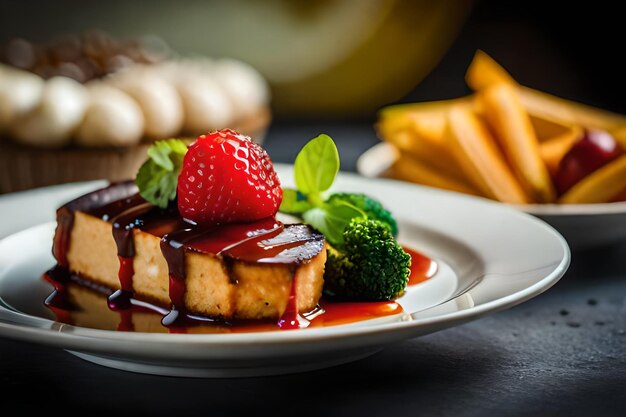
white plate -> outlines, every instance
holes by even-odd
[[[576,250],[582,250],[600,246],[626,242],[626,202],[617,202],[613,203],[593,204],[566,204],[562,205],[550,204],[512,205],[518,209],[536,216],[554,227],[565,237],[571,249]],[[374,178],[381,176],[384,171],[388,169],[397,157],[397,151],[388,144],[383,142],[376,145],[369,149],[360,156],[357,162],[357,170],[362,176]]]
[[[365,357],[390,344],[460,324],[523,302],[551,287],[562,276],[569,265],[570,255],[566,242],[554,229],[533,217],[497,203],[399,182],[364,178],[356,175],[340,174],[334,190],[365,192],[380,199],[392,210],[400,225],[399,240],[437,260],[441,269],[431,280],[413,287],[399,300],[405,314],[333,327],[256,333],[195,335],[116,332],[79,327],[55,322],[42,304],[51,289],[39,276],[54,263],[50,253],[54,223],[49,222],[21,231],[0,241],[0,305],[0,335],[66,349],[82,358],[103,365],[126,370],[163,375],[224,377],[278,374],[322,368]],[[15,228],[11,219],[26,217],[43,221],[52,219],[55,208],[64,201],[103,183],[91,183],[58,187],[0,198],[1,236]],[[285,185],[291,185],[292,166],[278,165],[278,171]]]

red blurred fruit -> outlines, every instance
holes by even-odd
[[[597,130],[587,130],[582,138],[572,146],[562,159],[554,179],[555,185],[559,194],[563,194],[585,177],[621,155],[624,151],[620,145],[608,132]]]
[[[275,215],[282,200],[282,190],[278,176],[266,151],[248,137],[227,129],[200,136],[190,147],[184,158],[182,170],[178,180],[177,190],[179,211],[184,218],[202,225],[211,225],[235,222],[250,222]]]

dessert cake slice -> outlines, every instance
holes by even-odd
[[[118,183],[77,198],[57,210],[58,225],[54,240],[53,253],[60,267],[92,283],[115,291],[108,299],[109,308],[122,310],[130,307],[133,298],[172,308],[163,320],[164,325],[174,324],[178,318],[196,315],[224,320],[274,319],[288,327],[300,327],[298,314],[315,309],[321,296],[326,255],[324,236],[306,224],[284,225],[275,218],[283,196],[280,182],[267,153],[249,138],[231,130],[226,129],[200,136],[189,148],[182,141],[173,140],[156,143],[148,152],[150,158],[141,168],[135,182]]]
[[[135,183],[125,182],[111,185],[78,198],[58,209],[53,253],[59,265],[82,278],[117,291],[108,299],[111,308],[124,308],[132,297],[191,314],[227,320],[240,319],[278,319],[290,308],[302,314],[315,308],[321,295],[326,254],[323,235],[304,224],[284,225],[272,217],[247,223],[238,223],[209,227],[199,227],[183,220],[175,209],[161,209],[145,201],[138,193]]]

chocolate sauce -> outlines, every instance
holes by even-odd
[[[44,279],[53,285],[54,289],[52,293],[45,299],[44,304],[53,311],[59,321],[69,324],[73,324],[70,312],[76,309],[75,307],[68,297],[66,287],[70,282],[71,273],[64,267],[58,265],[44,274]]]
[[[74,212],[65,207],[61,207],[57,212],[57,229],[54,237],[53,248],[53,255],[57,261],[58,265],[66,268],[70,266],[67,258],[67,254],[69,250],[71,231],[73,227],[74,219]]]
[[[132,303],[135,247],[134,242],[134,230],[141,230],[162,238],[160,248],[169,268],[169,293],[171,301],[171,309],[161,322],[166,326],[179,327],[180,321],[186,319],[185,299],[186,289],[185,253],[189,251],[214,254],[222,259],[225,270],[232,284],[238,284],[232,266],[235,261],[254,263],[272,263],[293,265],[293,272],[298,264],[309,261],[323,249],[324,237],[307,225],[300,224],[285,226],[274,218],[268,218],[253,222],[204,227],[183,220],[175,209],[161,210],[146,202],[137,192],[136,187],[131,181],[112,185],[79,198],[60,208],[57,213],[58,225],[54,240],[53,253],[60,266],[68,268],[67,254],[76,210],[80,211],[111,223],[120,265],[119,269],[120,289],[111,294],[108,304],[111,309],[121,310],[130,308]],[[289,310],[298,311],[295,291],[296,285],[292,283]],[[127,324],[121,327],[127,329]]]
[[[144,221],[142,217],[151,211],[156,210],[152,204],[146,202],[142,202],[134,196],[126,200],[133,199],[136,203],[120,213],[111,220],[112,226],[112,232],[116,245],[118,258],[120,264],[118,274],[121,288],[112,294],[108,299],[108,304],[111,309],[125,309],[130,308],[133,295],[133,283],[134,269],[133,265],[135,253],[133,231],[143,225]]]
[[[118,257],[120,264],[118,273],[118,277],[120,281],[121,288],[117,290],[109,296],[107,302],[110,309],[117,310],[127,309],[131,307],[131,300],[134,294],[132,283],[134,272],[133,264],[134,258],[132,257],[124,257],[120,256]]]
[[[133,206],[124,211],[112,219],[112,232],[117,248],[118,256],[123,257],[132,258],[135,254],[133,234],[133,230],[141,228],[145,221],[142,217],[155,208],[152,204],[144,202],[144,203]]]
[[[174,326],[183,318],[186,312],[185,305],[186,283],[185,254],[185,243],[205,232],[199,228],[194,229],[192,224],[190,223],[187,228],[181,229],[165,235],[160,242],[161,251],[167,263],[169,272],[169,294],[171,302],[171,311],[162,319],[162,324],[167,327]]]
[[[98,211],[114,202],[118,202],[136,194],[138,189],[132,180],[125,182],[112,184],[105,188],[91,192],[69,202],[57,210],[57,228],[54,239],[53,248],[53,255],[60,266],[67,268],[69,266],[67,255],[69,250],[71,233],[73,227],[76,210],[91,213],[97,217],[102,217],[102,215],[98,216]]]
[[[185,316],[170,327],[161,327],[163,309],[145,302],[133,301],[132,308],[114,311],[118,314],[107,314],[111,311],[106,306],[106,297],[112,292],[108,289],[85,281],[79,277],[72,275],[69,282],[51,296],[52,302],[48,305],[55,314],[57,321],[83,327],[131,332],[157,332],[207,334],[212,333],[242,333],[276,331],[306,327],[303,323],[307,323],[309,328],[327,327],[400,314],[404,311],[399,304],[393,301],[371,302],[343,302],[321,300],[319,306],[311,312],[296,315],[284,314],[283,319],[296,325],[292,327],[278,326],[275,321],[261,320],[238,320],[227,322],[191,316]],[[44,275],[44,279],[54,283],[48,275]]]
[[[251,237],[236,243],[221,250],[219,254],[238,260],[247,262],[297,264],[310,259],[319,253],[323,245],[323,239],[320,234],[312,233],[312,229],[308,226],[303,224],[293,224],[286,229],[282,223],[278,223],[271,229],[260,229]]]

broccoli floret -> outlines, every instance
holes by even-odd
[[[394,237],[398,236],[398,227],[396,221],[388,210],[377,200],[364,194],[358,193],[334,193],[329,197],[328,202],[338,199],[349,203],[361,210],[366,214],[368,218],[386,223],[389,227]]]
[[[394,238],[389,229],[382,221],[368,219],[356,218],[349,223],[343,233],[345,245],[341,250],[334,248],[329,248],[324,275],[324,290],[327,296],[363,300],[391,300],[403,294],[408,283],[411,261],[410,255],[406,253]]]

